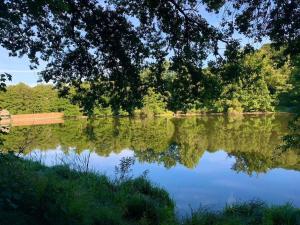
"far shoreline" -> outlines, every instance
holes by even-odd
[[[90,119],[107,118],[117,118],[115,119],[122,118],[145,119],[148,118],[179,118],[203,116],[233,116],[231,117],[248,115],[259,116],[263,116],[281,114],[294,115],[295,113],[293,112],[279,111],[277,112],[250,112],[230,113],[223,112],[221,113],[213,112],[193,113],[172,113],[160,114],[149,116],[126,115],[99,115],[92,117],[91,116]],[[76,117],[68,116],[70,117],[65,117],[63,118],[70,119],[89,119],[89,118],[88,116],[82,116]]]

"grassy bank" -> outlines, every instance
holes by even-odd
[[[121,176],[115,180],[111,180],[104,176],[83,172],[74,171],[65,166],[46,167],[36,162],[23,160],[12,155],[0,155],[0,225],[23,225],[28,224],[33,225],[37,224],[54,225],[66,224],[79,225],[121,224],[136,225],[164,224],[203,225],[242,225],[246,224],[269,225],[295,225],[300,224],[300,210],[288,205],[277,207],[269,207],[265,204],[260,202],[254,202],[230,206],[219,212],[214,212],[202,209],[192,213],[192,215],[179,221],[174,214],[175,207],[167,192],[155,186],[143,177],[132,179],[125,179]]]
[[[233,205],[226,207],[223,211],[217,212],[213,212],[209,210],[203,209],[198,210],[192,213],[192,215],[184,219],[182,225],[300,225],[300,210],[296,208],[289,204],[281,206],[274,206],[270,207],[263,202],[257,201],[252,201],[254,202],[241,203]]]
[[[7,225],[28,224],[33,225],[37,224],[50,225],[64,225],[68,224],[77,225],[94,225],[145,224],[172,224],[174,217],[174,205],[166,192],[159,188],[153,186],[146,180],[141,177],[133,180],[119,181],[110,181],[107,177],[88,173],[72,171],[67,167],[63,166],[58,166],[50,168],[41,165],[41,164],[30,161],[25,161],[17,158],[12,155],[1,155],[0,166],[0,186],[1,190],[0,195],[0,225]]]

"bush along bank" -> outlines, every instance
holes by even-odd
[[[252,224],[263,225],[295,225],[300,224],[300,210],[290,205],[271,207],[261,202],[252,202],[234,205],[230,206],[219,212],[201,209],[194,212],[189,216],[180,220],[175,215],[175,205],[166,191],[153,185],[143,176],[136,178],[129,178],[121,174],[116,180],[110,180],[105,176],[83,171],[75,171],[66,166],[46,167],[37,162],[21,159],[11,154],[0,154],[0,161],[0,225],[35,225],[39,224],[52,225],[68,224],[77,225],[115,225],[119,224],[130,225],[165,225],[170,224],[181,225],[248,225]]]

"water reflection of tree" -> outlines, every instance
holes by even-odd
[[[88,122],[84,120],[72,121],[67,121],[63,124],[55,125],[12,128],[11,133],[5,136],[2,149],[6,151],[23,149],[27,153],[35,149],[45,150],[60,147],[66,152],[71,148],[79,152],[88,149],[95,151],[99,155],[106,156],[113,152],[118,153],[127,148],[133,149],[137,158],[144,162],[158,162],[167,167],[172,167],[178,163],[190,168],[195,167],[206,150],[212,152],[219,150],[225,150],[230,156],[234,157],[236,161],[232,168],[237,171],[246,172],[250,174],[254,172],[265,172],[269,169],[279,167],[295,169],[300,169],[300,158],[298,152],[290,150],[283,152],[275,148],[281,143],[281,137],[286,134],[287,116],[247,116],[234,118],[230,117],[216,116],[196,117],[180,119],[168,119],[162,118],[142,120],[133,120],[126,118],[115,119],[109,118]]]

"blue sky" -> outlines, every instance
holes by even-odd
[[[23,82],[29,85],[33,86],[37,84],[38,78],[38,70],[30,70],[29,65],[29,61],[27,57],[17,58],[19,57],[9,57],[8,51],[0,46],[0,73],[3,72],[7,72],[13,75],[13,79],[12,82],[8,82],[7,85],[13,84],[20,83],[18,82]]]

